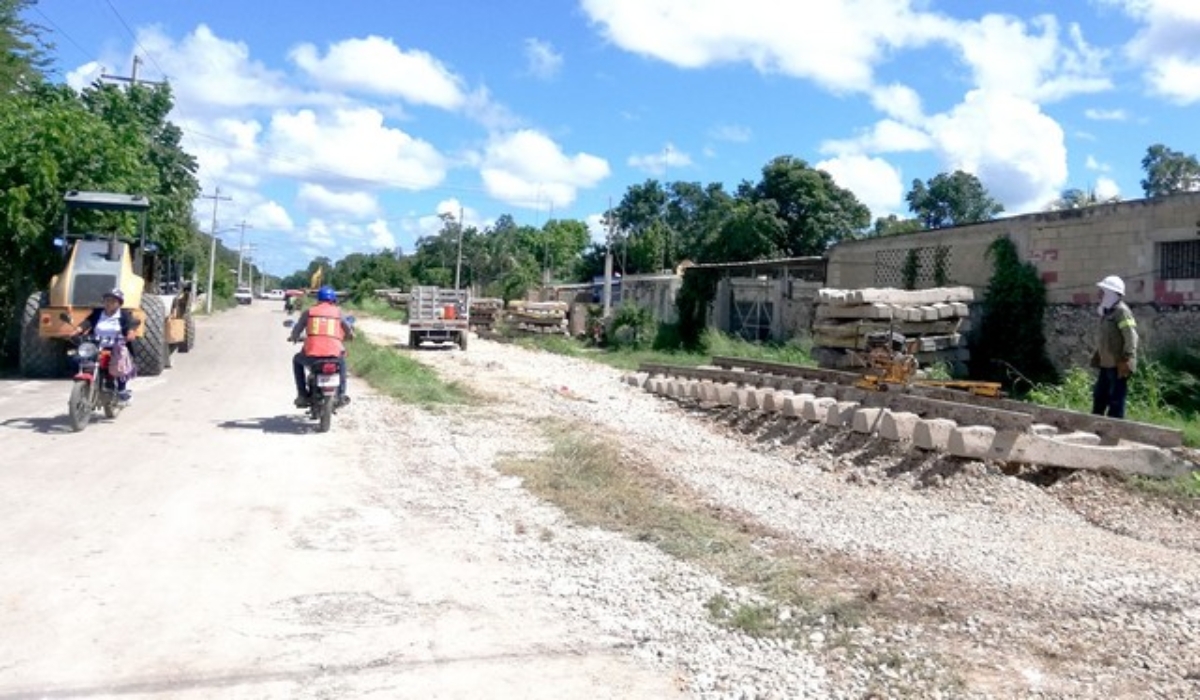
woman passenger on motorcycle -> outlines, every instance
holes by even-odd
[[[102,347],[116,347],[118,338],[123,338],[127,344],[135,339],[135,332],[140,324],[131,311],[123,308],[124,294],[120,289],[114,289],[103,294],[101,307],[95,308],[76,330],[76,336],[91,331]],[[121,401],[128,402],[132,396],[127,387],[128,378],[117,378],[118,395]],[[128,348],[122,348],[122,351],[128,352]]]

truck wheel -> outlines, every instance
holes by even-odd
[[[151,295],[144,295],[142,307],[145,317],[142,337],[132,344],[131,348],[137,369],[138,374],[142,376],[158,376],[169,364],[169,349],[166,339],[165,327],[166,321],[166,309],[161,299]]]
[[[415,350],[419,348],[420,342],[420,338],[418,334],[410,330],[409,335],[409,348]]]
[[[31,378],[50,378],[64,375],[69,367],[65,347],[55,340],[39,337],[39,310],[48,303],[48,294],[44,292],[35,292],[28,297],[22,318],[19,354],[19,367],[22,375]]]
[[[191,351],[195,344],[196,330],[195,322],[194,318],[189,311],[185,317],[185,340],[179,347],[179,352],[186,353]]]
[[[464,330],[459,334],[458,339],[458,345],[462,351],[466,351],[468,346],[468,332]]]

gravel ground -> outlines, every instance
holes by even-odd
[[[438,512],[501,542],[555,605],[600,631],[604,642],[678,674],[681,687],[700,698],[1023,697],[1183,698],[1200,696],[1200,557],[1196,507],[1146,497],[1107,477],[1079,472],[1039,486],[1036,479],[1007,476],[990,464],[900,453],[889,445],[819,426],[673,403],[620,383],[620,372],[588,362],[473,338],[469,352],[426,349],[413,356],[491,399],[478,407],[429,410],[383,403],[384,421],[412,421],[429,440],[406,448],[427,456],[431,469],[419,475],[396,474],[414,507]],[[717,593],[742,602],[754,596],[645,545],[599,529],[575,527],[559,510],[534,498],[495,469],[497,459],[547,449],[542,425],[551,418],[565,419],[620,441],[624,456],[652,464],[714,505],[755,523],[822,571],[820,586],[869,601],[875,613],[856,625],[818,618],[799,642],[752,638],[712,623],[704,604]],[[359,325],[376,342],[403,342],[407,331],[399,325],[364,318]],[[393,449],[381,433],[379,450]]]

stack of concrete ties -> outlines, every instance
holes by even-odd
[[[503,299],[493,298],[472,298],[470,303],[469,322],[473,331],[486,333],[491,332],[500,316],[504,307]]]
[[[834,396],[818,395],[830,392],[832,386],[818,382],[801,382],[796,391],[641,373],[624,375],[624,383],[681,402],[693,402],[707,408],[729,408],[773,414],[783,420],[802,421],[874,436],[907,449],[942,452],[960,458],[1021,464],[1119,472],[1159,477],[1175,477],[1197,466],[1164,448],[1126,441],[1116,445],[1102,445],[1099,435],[1086,432],[1061,432],[1053,426],[1034,424],[1028,414],[934,401],[944,410],[929,412],[930,402],[916,397],[891,408],[876,405],[876,399],[897,399],[848,387],[833,387]],[[903,409],[909,407],[924,411],[928,417]]]
[[[861,367],[860,354],[868,349],[867,336],[887,332],[903,335],[907,340],[907,352],[915,357],[920,365],[947,364],[955,375],[964,375],[969,357],[965,336],[970,303],[975,297],[970,287],[940,287],[913,291],[888,288],[849,290],[819,289],[813,332],[814,358],[822,368],[853,369]]]
[[[531,302],[520,300],[509,301],[506,317],[506,321],[512,329],[535,334],[556,334],[565,335],[569,333],[567,314],[569,306],[564,302]]]

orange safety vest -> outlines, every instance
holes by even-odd
[[[327,303],[319,303],[308,310],[308,320],[306,328],[306,336],[303,347],[304,356],[315,357],[340,357],[344,351],[343,341],[344,337],[340,310],[337,306]]]

